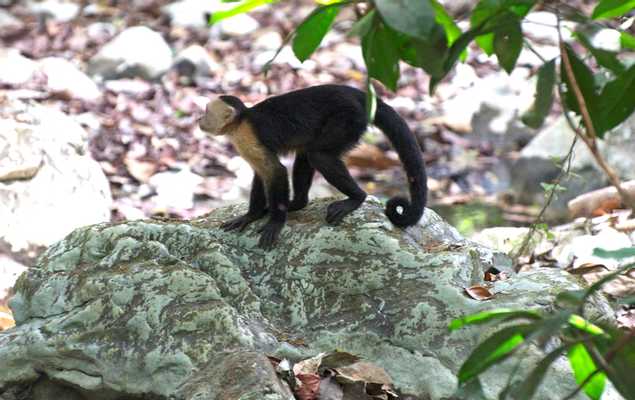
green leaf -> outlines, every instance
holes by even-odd
[[[572,314],[569,318],[568,323],[572,326],[587,333],[594,335],[601,335],[605,334],[604,330],[596,325],[595,325],[576,314]]]
[[[635,9],[635,0],[601,0],[598,4],[593,11],[592,16],[593,19],[601,19],[612,18],[620,16],[629,12]]]
[[[429,0],[375,0],[376,7],[385,22],[391,27],[397,31],[421,39],[427,39],[436,24],[435,19],[435,11]]]
[[[600,248],[594,248],[593,253],[594,256],[604,258],[608,258],[615,259],[619,260],[635,256],[635,247],[626,247],[621,249],[613,250],[607,250]]]
[[[302,62],[309,58],[314,51],[315,51],[330,28],[336,17],[340,11],[342,6],[340,3],[339,4],[331,5],[317,7],[301,24],[297,27],[292,46],[294,53],[298,59]]]
[[[432,77],[444,75],[444,64],[448,51],[446,34],[444,30],[441,26],[437,26],[433,31],[429,40],[424,40],[412,37],[396,32],[393,33],[399,38],[399,48],[400,58],[409,64],[423,69]]]
[[[610,70],[617,75],[621,73],[625,70],[625,66],[618,60],[616,51],[614,52],[602,49],[599,49],[593,46],[587,36],[580,32],[576,32],[574,36],[594,57],[600,65]]]
[[[603,137],[603,134],[621,123],[629,117],[635,109],[635,63],[628,69],[611,81],[604,85],[599,97],[599,117],[597,120],[592,116],[599,137]]]
[[[538,71],[535,98],[534,102],[529,110],[522,115],[521,119],[524,124],[535,129],[540,128],[543,124],[551,109],[554,98],[553,94],[556,81],[555,66],[555,59],[554,59],[542,65]]]
[[[438,24],[442,26],[445,31],[447,39],[447,45],[450,46],[461,36],[462,32],[452,17],[448,14],[443,5],[438,2],[438,0],[431,0],[431,2],[435,12],[435,20]],[[461,61],[465,61],[467,57],[467,49],[462,52],[461,57]]]
[[[589,375],[595,372],[597,368],[592,358],[583,343],[579,343],[573,345],[568,351],[568,357],[577,383],[580,385],[587,379]],[[584,392],[593,400],[599,400],[603,392],[605,385],[605,374],[601,372],[595,375],[583,388]]]
[[[449,330],[456,330],[468,325],[481,324],[493,321],[498,321],[502,319],[506,320],[520,318],[526,318],[534,320],[540,319],[541,316],[538,312],[529,310],[516,310],[504,308],[489,310],[470,315],[459,319],[454,319],[449,325]]]
[[[494,34],[489,32],[489,29],[495,31],[501,26],[507,23],[507,15],[511,16],[511,18],[520,19],[524,17],[535,4],[535,0],[481,0],[476,6],[473,11],[470,19],[470,23],[472,28],[476,27],[488,20],[495,22],[489,28],[487,32],[476,38],[476,42],[487,55],[492,55],[494,52]],[[501,14],[507,14],[500,18]]]
[[[542,359],[530,373],[522,382],[518,388],[514,392],[513,398],[516,400],[530,400],[534,395],[538,387],[541,383],[550,365],[563,354],[567,347],[565,346],[561,346],[552,351]]]
[[[621,48],[624,49],[635,49],[635,36],[632,35],[626,32],[621,32],[620,36],[620,40]]]
[[[369,123],[373,123],[375,117],[377,106],[377,98],[375,89],[369,77],[366,82],[366,106],[367,118]]]
[[[258,7],[271,3],[278,1],[279,0],[246,0],[232,9],[222,11],[214,12],[211,17],[210,24],[213,24],[225,19],[232,17],[236,15],[248,12]]]
[[[491,366],[502,361],[506,358],[520,345],[524,342],[524,337],[537,328],[533,324],[522,324],[506,327],[496,332],[477,346],[467,359],[462,365],[458,373],[459,383],[467,382],[479,374],[485,371]]]
[[[502,6],[503,0],[480,0],[472,12],[470,20],[471,27],[473,29],[479,26],[489,19],[495,16],[500,10]],[[492,55],[494,51],[494,33],[489,33],[484,35],[479,36],[476,41],[480,48],[488,55]]]
[[[493,41],[494,51],[498,59],[499,63],[508,74],[510,74],[514,68],[522,47],[523,42],[522,31],[520,21],[516,18],[515,22],[514,20],[513,14],[510,13],[508,18],[513,21],[505,24],[495,31]]]
[[[369,31],[372,27],[374,18],[375,18],[376,12],[375,10],[371,10],[365,15],[360,19],[356,21],[349,31],[347,36],[351,37],[353,36],[364,37]]]
[[[399,51],[394,44],[399,40],[383,23],[379,21],[373,27],[362,39],[362,49],[369,76],[378,80],[394,92],[397,86],[397,82],[399,77]]]
[[[628,305],[630,306],[635,305],[635,296],[630,296],[617,300],[618,304],[623,304]]]
[[[599,126],[599,100],[595,85],[594,77],[592,72],[576,54],[568,44],[565,44],[565,50],[569,58],[575,80],[580,90],[587,109],[591,117],[595,129],[598,130]],[[565,97],[567,107],[578,114],[581,114],[577,99],[575,95],[573,87],[565,71],[564,63],[561,63],[561,75],[564,81],[566,89]]]

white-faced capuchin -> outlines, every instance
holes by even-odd
[[[365,109],[365,93],[351,87],[336,85],[320,85],[269,98],[248,109],[240,99],[233,96],[222,96],[209,102],[204,115],[199,121],[200,129],[212,135],[226,135],[239,153],[255,171],[252,185],[248,213],[225,223],[220,227],[226,230],[242,230],[251,223],[269,214],[269,221],[261,228],[260,247],[267,249],[272,247],[286,221],[288,212],[302,209],[307,205],[309,189],[316,169],[332,185],[349,198],[329,204],[325,220],[330,224],[337,224],[362,204],[367,196],[350,175],[342,159],[343,155],[355,146],[366,129],[368,121]],[[395,226],[404,227],[416,224],[423,214],[427,195],[427,181],[419,145],[405,122],[393,108],[378,99],[374,124],[387,135],[399,155],[408,177],[410,199],[396,197],[388,200],[385,213]],[[290,202],[287,170],[279,161],[278,154],[296,152],[292,176],[293,198]]]

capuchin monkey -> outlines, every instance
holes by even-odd
[[[260,248],[271,249],[286,221],[288,212],[303,209],[308,203],[308,193],[316,169],[332,185],[345,195],[348,199],[332,202],[327,209],[326,222],[336,225],[362,204],[367,196],[350,175],[342,159],[343,155],[357,144],[367,127],[364,92],[350,87],[338,85],[320,85],[269,98],[248,109],[238,97],[224,95],[208,103],[205,113],[199,121],[200,129],[211,135],[226,135],[241,156],[248,162],[255,172],[252,184],[248,213],[220,225],[225,231],[242,230],[253,222],[269,214],[269,221],[261,227]],[[410,200],[397,196],[388,201],[385,212],[390,221],[399,228],[416,224],[423,214],[427,195],[427,181],[419,145],[405,122],[394,109],[378,99],[374,123],[389,137],[401,160],[408,177]],[[289,187],[287,170],[280,162],[278,154],[296,152],[292,175],[293,199],[289,200]]]

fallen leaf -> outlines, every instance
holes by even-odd
[[[138,181],[143,183],[147,183],[151,177],[157,172],[158,166],[156,162],[152,161],[135,159],[126,157],[124,162],[130,175],[134,177]]]
[[[3,305],[0,305],[0,331],[3,331],[11,328],[15,326],[15,321],[9,308]]]
[[[317,374],[323,358],[327,354],[321,353],[309,359],[303,360],[297,363],[293,367],[293,372],[296,376],[305,374],[308,375],[313,374]]]
[[[368,383],[373,383],[385,385],[391,385],[392,381],[390,377],[384,369],[372,363],[365,361],[360,361],[353,364],[334,369],[337,374],[337,380],[340,382],[351,382],[362,381]]]
[[[576,268],[568,269],[567,268],[567,272],[576,275],[582,275],[593,272],[599,272],[600,270],[604,270],[608,271],[609,268],[602,264],[588,262],[582,264]]]
[[[367,168],[372,168],[380,170],[388,169],[389,168],[400,165],[400,161],[398,159],[390,157],[375,145],[364,143],[361,144],[349,152],[346,157],[346,161],[347,165],[366,169]]]
[[[472,298],[476,300],[487,300],[492,298],[493,294],[485,287],[479,285],[475,285],[467,288],[465,288],[466,293]]]
[[[317,374],[296,374],[296,378],[300,383],[294,392],[299,400],[314,400],[318,399],[318,395],[320,387],[320,376]]]

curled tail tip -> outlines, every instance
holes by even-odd
[[[423,214],[424,210],[424,206],[422,204],[419,208],[416,204],[413,204],[407,199],[403,197],[393,197],[387,203],[385,212],[389,220],[395,225],[403,228],[414,225],[419,221]],[[402,209],[401,214],[398,210],[399,206]]]

